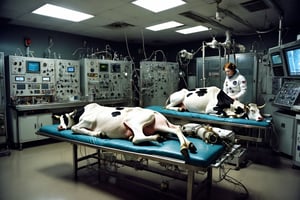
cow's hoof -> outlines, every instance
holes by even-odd
[[[101,132],[98,134],[99,138],[104,139],[108,138],[107,137],[104,133]]]
[[[128,140],[132,142],[134,137],[133,136],[129,136]]]
[[[184,108],[178,108],[178,111],[181,112],[185,112],[187,110]]]
[[[165,141],[165,138],[161,136],[160,136],[158,137],[157,138],[157,142],[161,143]]]
[[[184,157],[187,162],[189,159],[190,159],[188,151],[185,147],[184,149],[181,149],[181,153]]]
[[[191,153],[196,153],[197,151],[197,150],[196,146],[192,143],[189,144],[189,149]]]

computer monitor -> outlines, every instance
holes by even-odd
[[[40,62],[34,61],[26,61],[26,72],[29,73],[40,73]]]
[[[280,52],[273,52],[275,53],[271,53],[270,58],[271,56],[271,62],[272,66],[278,65],[282,65],[283,64],[283,60],[281,55]]]
[[[285,65],[283,56],[281,47],[277,46],[276,47],[270,48],[269,51],[269,56],[270,64],[272,68],[273,74],[276,77],[282,77],[286,75],[285,70]]]
[[[300,78],[300,45],[296,45],[298,46],[295,46],[287,48],[284,49],[284,56],[285,56],[287,72],[288,76],[299,76]]]

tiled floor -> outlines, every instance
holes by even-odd
[[[83,199],[94,200],[135,199],[174,199],[165,195],[161,192],[142,187],[138,184],[131,183],[132,180],[122,180],[127,175],[132,174],[136,177],[141,177],[145,180],[150,180],[159,186],[162,181],[169,183],[170,190],[174,192],[175,195],[182,194],[178,199],[183,199],[185,190],[185,183],[177,180],[148,172],[133,169],[125,167],[119,169],[120,174],[123,174],[122,178],[107,177],[99,179],[96,169],[92,167],[79,173],[79,180],[75,182],[73,178],[72,157],[72,145],[63,142],[25,148],[21,151],[17,150],[11,150],[11,155],[0,157],[0,200],[79,200]],[[249,161],[246,166],[236,171],[232,165],[225,165],[226,169],[233,168],[228,172],[226,180],[218,182],[219,176],[218,170],[214,168],[214,182],[209,199],[243,199],[246,195],[246,191],[241,184],[247,189],[250,200],[300,200],[300,170],[293,169],[291,160],[273,153],[267,150],[258,150],[254,153],[249,154]],[[197,199],[208,199],[207,195],[204,191],[200,191]],[[86,151],[91,150],[82,147],[79,152],[85,156]],[[200,173],[196,178],[200,180],[203,176]],[[234,183],[229,181],[234,179]]]

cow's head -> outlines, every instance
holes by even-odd
[[[258,106],[258,105],[254,103],[250,103],[246,105],[238,101],[234,101],[233,104],[231,104],[230,108],[226,109],[225,111],[227,115],[227,116],[232,117],[242,118],[246,118],[250,120],[253,120],[260,121],[264,119],[260,112],[260,109],[264,107],[266,105]]]
[[[53,117],[60,120],[60,123],[57,128],[59,130],[63,130],[70,129],[75,123],[74,119],[75,113],[77,111],[74,111],[70,113],[66,113],[59,116],[60,115],[53,115]]]
[[[260,109],[264,107],[265,105],[265,104],[261,106],[256,105],[258,104],[252,103],[250,103],[246,105],[247,115],[248,119],[259,121],[263,120],[264,119],[260,112]]]

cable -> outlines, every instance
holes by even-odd
[[[242,188],[244,191],[244,193],[240,192],[241,197],[240,195],[239,199],[248,199],[249,195],[249,192],[245,185],[236,179],[231,176],[228,175],[228,174],[232,169],[233,168],[229,168],[225,173],[225,169],[224,165],[221,165],[220,168],[220,174],[222,171],[224,175],[220,175],[220,179],[216,181],[213,182],[218,183],[224,180],[234,185],[235,186]]]
[[[133,71],[132,72],[131,77],[136,77],[137,83],[138,85],[140,80],[139,73],[139,69],[137,69],[134,61],[130,53],[128,42],[126,31],[124,31],[125,41],[127,51],[128,55],[128,56],[132,62]],[[133,85],[134,89],[133,87],[134,91],[132,92],[136,92],[139,95],[141,95],[139,91],[139,89],[137,85],[135,83],[133,79]]]
[[[21,49],[19,48],[17,48],[16,51],[18,51],[21,57],[22,55],[23,57],[23,53]],[[15,52],[15,55],[17,55],[17,52]]]
[[[241,193],[239,194],[241,195],[239,199],[248,199],[249,195],[249,191],[247,189],[244,184],[241,183],[241,182],[234,178],[228,175],[224,177],[224,180],[228,181],[230,183],[235,184],[233,185],[242,187],[243,190],[244,188],[245,194]]]
[[[147,57],[145,49],[145,45],[144,38],[143,30],[141,30],[142,40],[142,45],[144,57],[146,60]]]
[[[131,61],[132,60],[133,62],[133,59],[130,53],[129,46],[128,45],[128,41],[126,31],[124,31],[125,38],[125,42],[128,55]]]
[[[159,51],[162,55],[163,56],[163,60],[161,61],[167,62],[167,59],[164,52],[162,51],[164,50],[156,50],[152,52],[153,53],[149,56],[150,57],[145,59],[146,61],[148,61],[146,60],[151,61],[152,56],[155,55],[154,60],[155,61],[157,61],[156,56],[156,55]]]

